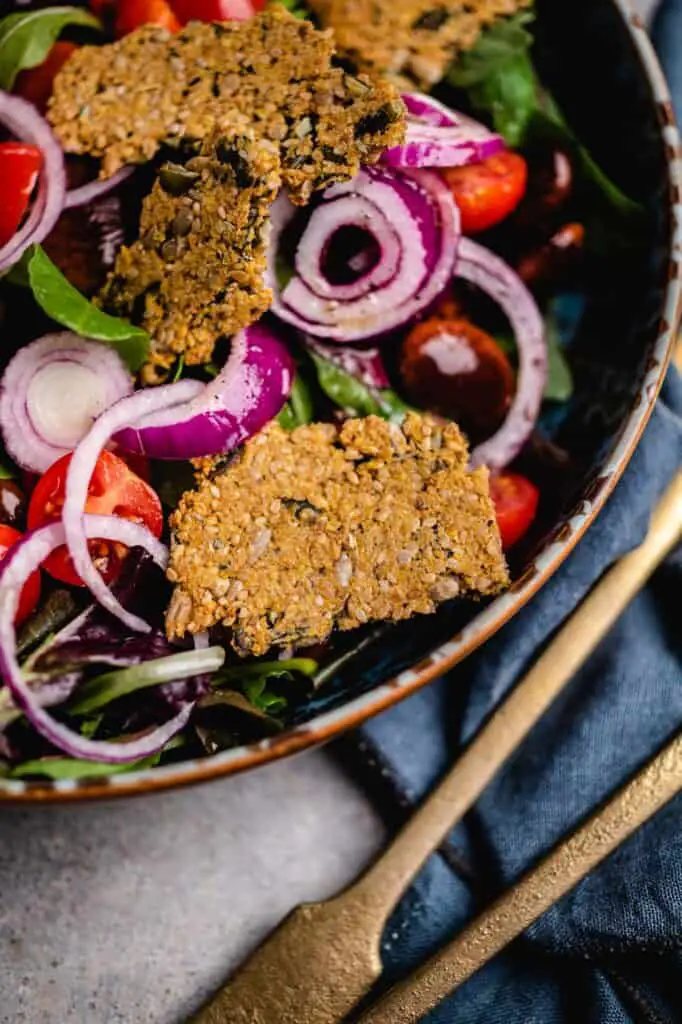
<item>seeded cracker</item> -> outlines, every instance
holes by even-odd
[[[218,337],[231,335],[258,319],[271,303],[271,293],[262,281],[266,262],[263,230],[280,183],[279,149],[271,142],[255,139],[248,125],[244,130],[219,131],[203,143],[200,153],[183,164],[170,162],[163,165],[150,195],[143,202],[139,241],[119,251],[113,271],[100,297],[100,304],[110,313],[130,317],[144,326],[152,338],[150,361],[142,375],[149,384],[162,377],[182,352],[188,365],[210,361]]]
[[[296,202],[306,203],[313,190],[354,176],[361,163],[374,163],[385,148],[401,142],[404,131],[404,107],[395,88],[387,82],[351,75],[331,66],[334,43],[331,32],[321,32],[277,7],[243,22],[215,23],[192,22],[175,36],[158,27],[146,26],[107,46],[78,48],[56,77],[48,115],[65,152],[88,154],[102,159],[102,175],[107,178],[123,165],[151,160],[162,143],[186,145],[211,135],[218,124],[246,117],[258,135],[279,144],[283,179]]]
[[[331,424],[312,424],[287,433],[274,423],[247,443],[236,458],[225,467],[220,460],[204,460],[196,491],[186,492],[171,519],[172,541],[169,578],[176,586],[166,617],[169,638],[201,631],[219,623],[230,628],[233,648],[243,655],[262,655],[271,647],[304,646],[325,640],[335,627],[346,630],[374,620],[397,620],[432,611],[442,602],[461,594],[495,594],[509,582],[484,468],[467,471],[467,446],[456,424],[439,425],[430,417],[409,413],[401,429],[376,417],[349,420],[339,429]]]
[[[363,70],[371,70],[396,77],[403,84],[430,87],[442,79],[450,64],[457,55],[472,48],[477,41],[482,29],[501,16],[508,16],[529,5],[530,0],[412,0],[306,0],[323,26],[334,30],[338,51]]]

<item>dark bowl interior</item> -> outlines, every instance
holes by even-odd
[[[546,457],[552,480],[545,490],[537,526],[512,561],[515,590],[535,571],[536,559],[553,542],[563,542],[562,552],[552,565],[553,569],[570,550],[572,529],[567,523],[576,510],[605,493],[620,471],[612,453],[621,435],[650,408],[662,370],[647,393],[642,385],[648,372],[665,361],[660,335],[667,325],[661,322],[671,275],[672,200],[669,191],[671,153],[665,149],[664,126],[671,121],[670,107],[657,98],[652,76],[658,71],[646,68],[624,14],[613,0],[537,0],[536,57],[543,81],[552,90],[574,130],[613,179],[646,210],[645,244],[632,251],[617,242],[601,262],[585,293],[569,302],[583,308],[578,324],[566,329],[569,357],[575,379],[575,395],[568,405],[545,416],[542,425],[549,444],[535,452],[536,463]],[[353,700],[410,667],[418,674],[432,651],[455,636],[480,610],[482,605],[456,604],[442,607],[438,613],[392,627],[382,627],[338,636],[333,655],[353,652],[315,694],[302,694],[290,704],[288,727],[310,724],[307,745],[370,714],[370,707],[344,711]],[[244,749],[240,767],[270,758],[288,749],[287,733],[271,741],[265,753]],[[168,775],[167,786],[234,769],[226,764],[209,773],[203,761],[190,763],[182,776]],[[337,709],[334,729],[319,728],[311,721],[322,712]],[[153,786],[150,772],[138,784],[111,788],[139,792]],[[51,784],[31,783],[22,792],[50,796]],[[557,465],[552,445],[561,449],[566,455]],[[242,736],[244,743],[258,737]]]
[[[512,571],[517,580],[551,541],[564,539],[564,525],[581,502],[596,497],[605,479],[604,469],[614,444],[641,400],[641,383],[654,355],[668,281],[671,223],[667,160],[659,110],[628,25],[611,0],[537,0],[536,59],[543,81],[555,96],[576,133],[612,178],[646,210],[646,243],[632,253],[615,251],[603,259],[599,274],[584,295],[585,307],[576,330],[572,330],[568,350],[575,381],[575,395],[568,405],[543,418],[544,434],[569,455],[566,463],[560,463],[546,491],[537,528],[513,560]],[[301,704],[292,716],[294,724],[308,721],[321,711],[336,707],[419,662],[436,647],[453,637],[480,609],[480,605],[443,606],[437,614],[381,630],[375,640],[367,630],[368,645],[334,674],[317,695]],[[358,634],[337,640],[340,652],[357,644]]]

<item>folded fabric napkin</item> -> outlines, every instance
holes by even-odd
[[[411,971],[581,820],[658,750],[682,726],[682,631],[680,623],[682,551],[663,566],[476,805],[463,824],[452,832],[441,854],[432,857],[393,916],[384,938],[383,955],[388,982]],[[668,1024],[682,1021],[682,798],[678,798],[551,910],[520,939],[426,1018],[435,1024]],[[644,538],[652,508],[682,462],[682,379],[672,370],[638,450],[605,510],[552,581],[484,648],[445,677],[365,726],[359,735],[360,777],[394,825],[434,784],[489,713],[532,662],[537,652],[586,594],[605,569]],[[663,57],[672,60],[675,42],[682,48],[682,0],[674,0],[657,19]]]

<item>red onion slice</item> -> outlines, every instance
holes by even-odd
[[[94,420],[107,408],[132,391],[132,379],[124,363],[112,348],[98,342],[84,339],[71,332],[66,331],[44,336],[19,350],[7,366],[0,385],[0,428],[8,452],[21,467],[37,473],[44,473],[54,461],[74,448],[90,429]]]
[[[57,522],[42,527],[28,534],[10,550],[0,569],[0,671],[14,701],[38,732],[56,747],[73,757],[116,764],[126,764],[155,754],[178,732],[187,724],[193,707],[193,702],[186,702],[173,718],[146,734],[126,742],[115,742],[87,739],[53,718],[41,704],[40,699],[25,680],[16,656],[16,638],[14,618],[23,584],[53,550],[64,544],[66,538],[63,525]],[[142,526],[117,517],[86,515],[84,519],[84,530],[87,538],[102,538],[127,545],[145,547],[159,564],[165,565],[166,549]]]
[[[151,411],[182,403],[194,396],[203,385],[195,381],[187,380],[157,388],[142,390],[122,399],[102,414],[74,451],[67,474],[65,499],[62,516],[66,541],[77,573],[99,603],[134,631],[149,632],[150,627],[145,621],[124,609],[104,581],[91,561],[84,524],[84,512],[90,480],[100,453],[118,430],[142,418]]]
[[[470,282],[484,291],[499,304],[509,320],[515,335],[519,362],[516,393],[503,424],[493,436],[473,450],[471,460],[473,465],[486,464],[492,469],[502,469],[516,456],[530,435],[538,417],[547,376],[547,348],[542,317],[533,297],[516,273],[495,254],[468,238],[462,238],[456,269],[456,276]]]
[[[108,179],[96,179],[66,192],[64,208],[68,209],[88,204],[113,190],[129,178],[136,169],[132,166],[124,166]]]
[[[168,406],[143,418],[131,418],[115,436],[116,442],[125,450],[158,459],[177,460],[229,452],[256,433],[280,411],[290,392],[295,373],[294,361],[285,344],[266,323],[260,322],[247,328],[233,338],[230,355],[223,369],[213,382],[192,395],[183,405]]]
[[[322,203],[313,210],[306,228],[306,244],[298,248],[295,259],[295,268],[312,292],[321,297],[344,301],[360,297],[392,281],[399,271],[402,253],[400,239],[391,225],[391,208],[396,205],[396,195],[386,188],[387,207],[379,207],[378,185],[371,202],[361,195],[345,195],[326,203]],[[363,266],[355,256],[355,267],[359,272],[357,279],[351,284],[332,284],[325,276],[323,270],[324,261],[336,233],[349,228],[365,234],[374,240],[378,256],[375,263],[362,273]],[[290,204],[292,217],[299,209]],[[418,236],[414,241],[419,244]]]
[[[459,115],[454,111],[441,102],[426,94],[420,93],[411,93],[403,92],[401,97],[411,118],[433,126],[440,127],[456,126],[459,122]]]
[[[43,164],[39,178],[37,194],[25,223],[13,237],[0,250],[0,273],[8,269],[19,260],[29,245],[43,241],[53,228],[64,206],[66,191],[66,175],[63,152],[46,120],[40,115],[32,103],[0,91],[0,123],[15,137],[40,149],[43,157]]]
[[[408,119],[405,142],[382,153],[381,162],[390,166],[404,168],[455,167],[480,162],[504,150],[506,146],[503,138],[475,120],[457,112],[452,111],[428,97],[422,97],[417,94],[404,94],[403,98],[408,109]]]
[[[459,237],[459,215],[450,191],[436,175],[422,171],[398,172],[383,168],[365,168],[350,182],[335,185],[326,190],[302,234],[298,245],[296,273],[280,293],[274,270],[286,223],[286,210],[279,203],[270,235],[268,281],[274,292],[273,311],[282,319],[316,337],[342,342],[357,341],[387,333],[407,322],[428,306],[443,289],[452,275]],[[319,259],[315,259],[311,268],[306,257],[311,227],[313,232],[312,251],[319,253],[333,243],[334,232],[324,240],[318,233],[324,215],[317,213],[343,198],[357,201],[360,212],[360,230],[371,230],[365,215],[368,203],[375,207],[379,250],[391,231],[399,238],[400,258],[396,267],[392,261],[386,273],[373,273],[383,284],[349,299],[328,279],[322,297],[319,277],[322,270]]]

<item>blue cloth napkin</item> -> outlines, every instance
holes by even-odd
[[[444,942],[652,756],[682,726],[682,552],[677,551],[626,611],[620,621],[437,855],[432,857],[391,919],[382,944],[387,982],[406,974]],[[682,798],[674,801],[542,918],[526,934],[427,1017],[434,1024],[668,1024],[682,1021]],[[359,742],[365,761],[360,776],[394,824],[432,787],[488,714],[531,663],[535,655],[611,563],[643,539],[652,508],[682,461],[682,379],[672,371],[640,446],[604,512],[548,586],[476,655],[434,684],[364,727]],[[680,48],[677,79],[679,107],[682,115],[682,0],[673,0],[657,18],[661,55],[671,67],[675,47]]]

